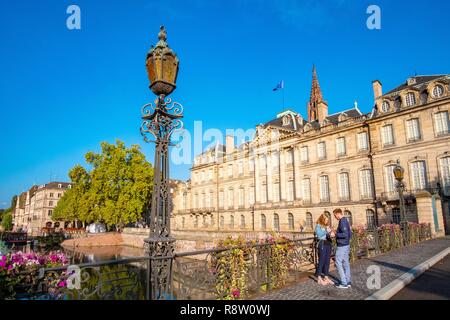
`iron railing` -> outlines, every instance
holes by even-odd
[[[224,299],[230,293],[219,285],[221,277],[228,278],[232,276],[230,268],[230,261],[226,259],[221,259],[234,250],[245,250],[246,269],[244,280],[246,284],[246,289],[249,295],[253,295],[268,291],[275,287],[272,274],[281,270],[273,270],[278,267],[271,265],[271,258],[276,246],[284,243],[280,242],[273,244],[256,244],[248,246],[197,251],[175,254],[174,265],[174,296],[178,299]],[[300,240],[287,241],[283,244],[288,244],[290,248],[284,257],[287,269],[284,281],[289,282],[297,280],[306,272],[314,269],[317,260],[314,237]]]
[[[246,251],[246,264],[248,268],[246,281],[249,294],[253,295],[270,290],[274,287],[271,274],[275,271],[270,263],[275,246],[282,244],[288,244],[290,249],[284,257],[287,261],[288,271],[283,280],[288,282],[297,280],[305,272],[313,269],[317,261],[314,237],[298,240],[283,240],[284,242],[256,244],[234,247],[221,248],[174,254],[170,258],[172,291],[156,295],[163,299],[224,299],[226,292],[217,289],[217,285],[220,280],[219,273],[230,278],[229,261],[220,258],[235,250],[241,249]],[[149,275],[152,260],[166,259],[166,257],[139,257],[133,258],[121,259],[50,268],[40,268],[36,280],[17,288],[17,299],[47,300],[145,300],[151,297]]]
[[[256,243],[233,247],[219,248],[174,254],[168,257],[170,270],[171,291],[155,295],[162,299],[225,299],[230,293],[219,284],[230,279],[235,275],[229,258],[239,250],[243,253],[245,272],[242,273],[246,289],[246,297],[250,297],[266,292],[280,285],[274,281],[274,275],[281,275],[283,285],[300,279],[308,272],[314,270],[318,260],[316,246],[316,240],[312,237],[300,239],[286,239],[273,243]],[[40,269],[35,281],[18,289],[17,299],[52,299],[97,300],[145,300],[151,298],[150,274],[152,262],[168,258],[160,255],[160,257],[139,257]],[[362,236],[355,232],[350,244],[351,260],[372,256],[431,238],[431,224],[419,225],[408,224],[401,227],[394,226],[365,230]],[[282,266],[273,262],[280,245],[288,245],[288,250],[282,251]]]

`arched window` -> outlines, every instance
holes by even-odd
[[[210,217],[210,226],[214,226],[214,218],[212,214]]]
[[[184,230],[185,226],[185,217],[182,217],[182,227]]]
[[[280,231],[280,226],[279,215],[276,213],[274,213],[273,222],[273,227],[275,231]]]
[[[234,229],[234,217],[232,214],[230,217],[230,225],[229,223],[230,229]]]
[[[382,111],[384,112],[388,112],[390,108],[389,102],[387,101],[383,101],[382,106]]]
[[[288,213],[288,220],[289,228],[290,230],[294,230],[294,217],[292,213]]]
[[[344,212],[344,217],[346,217],[351,227],[353,224],[352,215],[350,211],[346,210]]]
[[[222,216],[220,216],[220,223],[219,221],[220,225],[220,229],[223,229],[224,227],[224,217]]]
[[[243,215],[241,215],[241,229],[245,229],[245,216]]]
[[[266,216],[263,214],[261,214],[261,228],[262,230],[266,230]]]
[[[313,218],[311,213],[307,212],[306,215],[306,227],[308,230],[312,230],[313,228]]]
[[[420,190],[424,190],[426,189],[428,185],[427,178],[426,165],[425,161],[416,161],[411,163],[412,187],[412,189],[416,191]]]
[[[444,157],[439,160],[440,164],[440,168],[442,184],[443,190],[445,194],[446,195],[450,195],[450,157],[448,157],[450,156]]]
[[[203,226],[204,228],[207,227],[207,222],[205,214],[203,217]]]
[[[406,105],[409,106],[407,107],[412,106],[416,104],[416,101],[415,94],[411,92],[406,95]]]
[[[375,215],[374,211],[370,209],[368,209],[367,211],[366,209],[366,213],[367,227],[369,229],[374,229],[376,228],[376,224]]]
[[[401,218],[400,209],[398,208],[393,208],[392,211],[392,223],[396,224],[400,224]]]

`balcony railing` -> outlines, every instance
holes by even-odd
[[[423,192],[427,192],[431,194],[435,194],[439,192],[439,188],[429,187],[423,187],[425,188],[408,189],[404,189],[403,194],[404,198],[409,198],[413,197],[418,193]],[[393,190],[395,191],[383,192],[381,194],[380,200],[385,201],[392,201],[399,200],[399,194],[397,190]],[[450,188],[448,186],[448,192],[450,192]],[[445,192],[445,188],[443,191]]]
[[[381,195],[381,199],[382,201],[397,200],[399,199],[399,195],[398,191],[390,191],[388,192],[382,192]]]

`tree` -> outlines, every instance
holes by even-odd
[[[12,230],[13,225],[13,221],[12,214],[9,212],[5,214],[4,213],[2,221],[2,225],[5,231],[9,231]]]
[[[11,228],[7,230],[13,229],[12,228],[12,213],[14,210],[16,206],[17,197],[18,196],[14,195],[11,200],[11,205],[9,208],[5,209],[0,209],[0,221],[3,222],[3,220],[7,217],[8,213],[10,217],[7,218],[10,219],[11,219]]]
[[[73,220],[75,219],[86,222],[104,222],[109,226],[121,226],[125,224],[135,222],[141,218],[144,211],[149,205],[153,183],[153,169],[150,163],[146,161],[145,156],[136,144],[127,149],[124,143],[118,140],[115,144],[101,143],[101,153],[88,152],[85,156],[86,161],[92,168],[90,172],[78,164],[70,171],[69,175],[73,183],[73,188],[67,191],[58,203],[53,215],[53,219]]]

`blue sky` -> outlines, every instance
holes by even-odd
[[[113,142],[118,138],[129,144],[140,144],[152,162],[153,146],[144,144],[139,133],[140,121],[140,106],[155,99],[149,90],[145,67],[145,56],[151,44],[155,43],[160,24],[164,24],[168,31],[168,41],[181,60],[178,87],[172,97],[184,105],[186,129],[191,130],[195,120],[203,120],[203,129],[252,128],[257,124],[272,119],[281,109],[281,95],[271,89],[284,78],[286,106],[306,115],[306,104],[309,97],[312,63],[316,64],[321,87],[331,113],[351,107],[356,99],[362,111],[369,112],[373,103],[371,80],[381,79],[385,92],[415,74],[450,73],[448,18],[449,1],[367,1],[333,0],[326,1],[240,0],[214,1],[210,0],[158,1],[149,0],[119,1],[52,0],[10,1],[2,0],[0,14],[0,89],[1,149],[0,166],[0,207],[6,207],[12,196],[26,190],[33,184],[41,184],[53,180],[68,180],[67,171],[77,163],[84,164],[84,154],[90,150],[98,150],[101,141]],[[71,3],[81,7],[81,30],[67,30],[66,25],[66,9]],[[372,4],[381,6],[382,30],[368,30],[366,8]],[[171,177],[186,179],[189,174],[189,164],[171,167]]]

